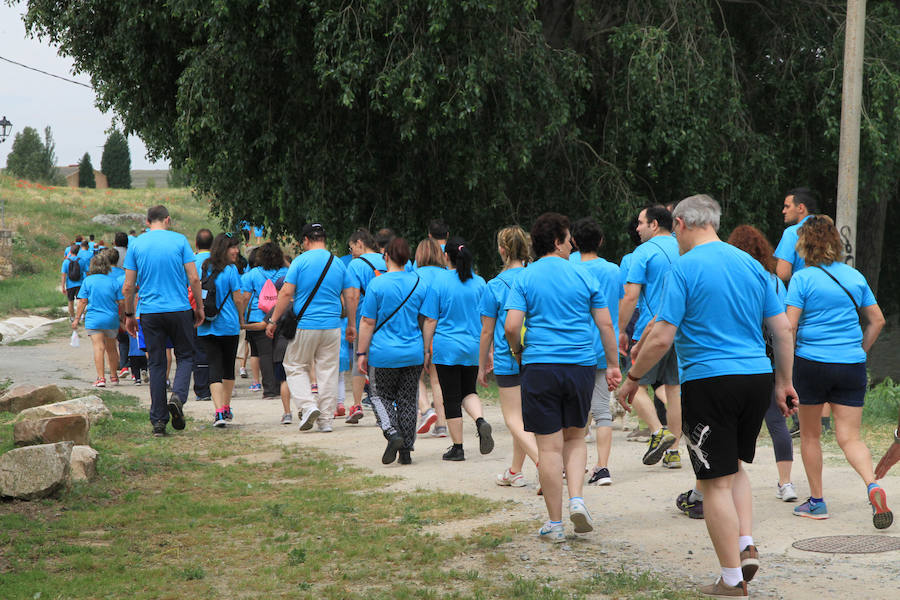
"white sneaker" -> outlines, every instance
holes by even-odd
[[[521,471],[512,475],[511,470],[507,469],[503,473],[496,476],[496,483],[500,486],[523,487],[527,484]]]
[[[538,536],[540,540],[556,543],[560,543],[565,541],[565,532],[563,524],[551,525],[548,520],[538,531]]]
[[[329,433],[333,432],[333,427],[331,423],[317,423],[317,431],[323,433]]]
[[[300,418],[299,429],[302,431],[306,431],[312,428],[314,423],[320,414],[319,408],[307,408],[300,413]]]
[[[792,483],[790,482],[783,485],[777,485],[776,498],[783,500],[785,502],[793,502],[797,500],[798,496]]]
[[[292,424],[292,414],[290,413],[286,413],[282,415],[281,424],[287,425]]]
[[[239,372],[240,377],[243,378],[248,378],[248,373],[245,367],[240,367]]]
[[[575,499],[570,499],[569,507],[570,513],[570,519],[574,525],[574,531],[577,533],[586,533],[593,530],[592,519],[583,501]]]

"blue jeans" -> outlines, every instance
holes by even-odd
[[[195,333],[193,325],[193,311],[185,311],[162,313],[141,313],[141,324],[149,358],[151,407],[150,412],[151,423],[163,422],[167,423],[169,419],[166,394],[166,354],[167,340],[172,341],[176,363],[176,369],[172,386],[174,392],[182,402],[187,400],[192,371],[195,348]]]

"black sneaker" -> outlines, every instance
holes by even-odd
[[[388,439],[387,446],[382,457],[382,463],[386,465],[392,463],[396,460],[398,451],[402,446],[404,442],[403,438],[400,434],[395,433]]]
[[[492,437],[492,426],[483,419],[477,429],[477,433],[479,438],[479,450],[482,455],[490,453],[494,447],[494,441]]]
[[[399,464],[408,465],[412,463],[410,450],[404,449],[399,449],[399,458],[398,460]]]
[[[611,484],[611,477],[608,468],[595,468],[592,473],[588,481],[589,485],[607,486]]]
[[[171,417],[171,421],[173,429],[178,430],[182,430],[186,427],[183,410],[183,404],[179,397],[174,392],[170,396],[167,407]]]
[[[676,500],[676,507],[683,512],[690,518],[695,519],[704,519],[702,501],[689,502],[690,495],[693,490],[689,490],[679,495]]]
[[[166,422],[159,422],[153,423],[153,437],[164,437],[167,435],[166,428]]]
[[[464,450],[461,448],[456,448],[455,446],[451,446],[442,456],[442,459],[448,461],[464,461],[465,459]]]

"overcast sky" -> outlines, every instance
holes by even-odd
[[[35,127],[43,135],[44,127],[50,125],[56,147],[57,165],[77,164],[85,152],[90,153],[93,166],[99,170],[102,151],[112,119],[112,113],[103,114],[95,107],[95,95],[92,90],[20,67],[0,59],[0,117],[5,116],[13,125],[9,138],[0,145],[0,167],[4,168],[15,134],[27,126]],[[58,56],[56,49],[48,43],[27,37],[21,16],[25,11],[25,2],[11,8],[0,0],[0,56],[57,75],[90,84],[87,74],[72,76],[73,60]],[[142,141],[135,136],[129,136],[132,169],[167,169],[167,162],[151,163],[145,156],[146,150]]]

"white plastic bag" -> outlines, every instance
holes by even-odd
[[[80,342],[79,337],[77,331],[73,330],[72,335],[70,341],[70,346],[74,348],[76,348],[80,346]]]

